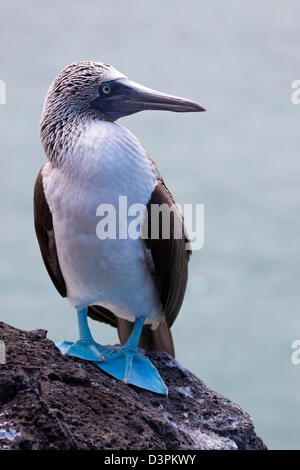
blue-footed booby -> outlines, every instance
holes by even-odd
[[[161,93],[135,83],[111,66],[99,62],[81,61],[67,66],[52,83],[46,97],[41,119],[41,140],[48,162],[43,165],[37,177],[34,194],[35,229],[44,263],[57,290],[77,311],[80,338],[75,342],[64,341],[58,345],[63,354],[91,361],[109,374],[125,382],[162,394],[167,393],[167,388],[152,363],[138,348],[164,350],[174,356],[174,348],[170,328],[178,313],[185,293],[190,252],[181,214],[177,209],[170,219],[170,237],[164,238],[160,227],[158,237],[109,237],[100,239],[97,235],[97,207],[102,204],[109,204],[116,208],[117,216],[119,196],[126,196],[128,205],[138,204],[145,208],[144,217],[148,231],[151,224],[151,208],[154,204],[174,206],[174,201],[153,161],[133,134],[115,121],[120,118],[144,110],[166,110],[178,112],[193,112],[204,111],[203,107],[193,101]],[[86,316],[117,327],[121,346],[102,346],[93,339]],[[174,237],[174,225],[177,220],[182,228],[182,237]]]

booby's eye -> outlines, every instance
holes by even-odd
[[[111,87],[108,85],[103,85],[101,88],[102,92],[105,94],[109,94],[111,91]]]

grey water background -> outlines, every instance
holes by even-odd
[[[199,101],[209,112],[201,114],[181,114],[157,112],[145,112],[119,121],[134,132],[157,163],[170,189],[179,203],[205,203],[205,244],[202,250],[194,253],[190,265],[190,279],[184,304],[173,329],[178,360],[204,380],[209,386],[238,403],[253,417],[257,432],[270,448],[300,449],[300,367],[291,363],[291,341],[300,338],[299,305],[300,256],[299,237],[300,190],[299,179],[299,129],[300,107],[291,103],[291,82],[300,78],[300,6],[298,0],[206,1],[138,1],[54,0],[50,2],[1,0],[0,77],[7,85],[7,104],[0,106],[0,144],[1,170],[0,200],[1,230],[0,258],[1,320],[23,329],[46,328],[52,340],[76,339],[77,330],[74,312],[56,292],[43,266],[33,228],[32,195],[35,177],[45,158],[39,140],[39,118],[44,97],[50,83],[64,66],[76,60],[92,59],[110,63],[134,80],[156,89]],[[98,342],[115,343],[118,335],[111,327],[93,323],[92,327]]]

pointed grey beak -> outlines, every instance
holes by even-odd
[[[138,84],[126,78],[123,78],[103,83],[99,89],[99,97],[90,104],[96,107],[110,118],[115,119],[145,110],[163,110],[177,112],[202,112],[206,110],[197,103],[193,101],[159,92]]]

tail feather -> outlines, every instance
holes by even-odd
[[[155,331],[151,329],[150,325],[144,325],[139,344],[139,347],[149,351],[158,350],[164,351],[171,355],[171,356],[175,357],[175,353],[173,341],[172,336],[170,329],[165,320],[161,322],[161,323]],[[133,327],[133,323],[123,319],[118,319],[118,326],[117,324],[118,333],[121,344],[124,344],[130,335]]]

